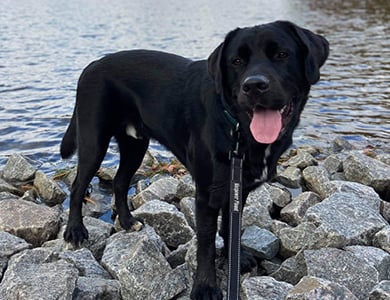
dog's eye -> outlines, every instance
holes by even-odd
[[[288,58],[289,55],[288,52],[284,51],[281,51],[277,53],[276,58],[279,59],[284,59]]]
[[[244,64],[244,61],[240,58],[236,58],[232,60],[232,64],[236,66],[239,66]]]

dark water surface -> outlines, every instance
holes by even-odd
[[[56,1],[46,0],[28,1],[24,0],[12,1],[2,0],[0,12],[0,168],[9,155],[16,152],[23,153],[42,164],[44,170],[51,171],[64,165],[58,153],[60,141],[73,110],[76,84],[81,71],[89,62],[111,52],[135,48],[149,48],[172,52],[194,59],[205,59],[223,39],[227,32],[237,27],[264,23],[280,19],[289,20],[326,36],[331,44],[330,58],[322,71],[322,79],[313,89],[294,140],[296,144],[314,144],[326,147],[338,135],[357,143],[389,146],[390,134],[390,0],[367,1],[271,0],[247,0],[244,5],[234,1],[219,0],[183,1],[76,0]],[[111,165],[117,163],[116,148],[112,146],[105,163]]]

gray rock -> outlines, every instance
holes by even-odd
[[[191,228],[195,230],[196,228],[195,209],[195,198],[191,197],[184,197],[180,202],[180,210],[184,215],[188,223],[191,227]]]
[[[263,270],[264,270],[266,275],[267,275],[271,274],[279,269],[281,265],[282,261],[280,258],[276,257],[271,260],[261,260],[260,265],[262,269]]]
[[[273,233],[277,236],[279,236],[281,230],[285,228],[289,228],[293,227],[288,224],[279,220],[275,219],[276,220],[272,220],[272,224],[271,231]]]
[[[344,172],[347,180],[354,181],[373,187],[378,193],[383,194],[388,193],[390,198],[390,166],[377,160],[362,154],[358,153],[353,153],[347,157],[343,163],[344,167]],[[384,200],[390,200],[389,198]]]
[[[0,278],[2,278],[4,270],[7,267],[9,258],[13,255],[24,250],[28,249],[32,246],[24,240],[20,238],[8,233],[4,231],[0,231]]]
[[[380,210],[381,214],[387,222],[390,222],[390,202],[385,201],[381,201],[380,204]]]
[[[348,245],[358,244],[365,245],[370,245],[375,234],[388,224],[379,213],[379,199],[374,200],[361,198],[353,193],[335,193],[318,204],[308,209],[304,220],[314,223],[326,232],[334,232],[346,239]],[[373,208],[378,206],[378,210]]]
[[[353,145],[343,138],[341,137],[337,137],[333,142],[333,151],[337,153],[345,150],[351,150],[355,148]]]
[[[334,181],[329,181],[323,184],[322,188],[323,194],[323,198],[328,197],[336,193],[352,193],[361,198],[362,199],[367,199],[366,203],[371,203],[376,210],[380,203],[380,199],[378,195],[374,190],[374,189],[368,186],[359,183],[346,181],[332,180]]]
[[[60,219],[60,212],[58,209],[36,204],[22,200],[2,200],[0,207],[0,230],[8,232],[24,239],[35,247],[40,245],[44,242],[55,237],[59,229]]]
[[[11,257],[9,264],[2,281],[0,285],[0,298],[6,300],[12,300],[16,299],[23,300],[41,299],[56,300],[71,300],[78,276],[78,271],[73,265],[61,260],[57,260],[53,252],[47,249],[39,248],[30,250],[26,250]]]
[[[343,170],[343,161],[345,158],[346,154],[340,154],[342,153],[330,155],[324,160],[323,165],[328,172],[329,174],[333,174],[344,171]]]
[[[50,206],[54,206],[58,204],[62,204],[66,197],[66,193],[61,189],[55,181],[48,178],[43,172],[39,171],[37,171],[35,175],[34,184],[38,191],[39,195],[41,198],[45,203],[46,204]]]
[[[122,295],[123,299],[151,299],[170,299],[181,293],[187,287],[183,278],[182,269],[172,269],[162,253],[162,242],[160,238],[151,227],[147,226],[140,231],[127,233],[123,231],[115,234],[109,238],[102,259],[103,266],[110,272],[112,276],[120,281],[122,289]]]
[[[285,299],[288,300],[322,300],[326,299],[349,300],[355,300],[359,299],[353,295],[351,291],[344,286],[334,282],[324,279],[311,276],[304,276],[301,280],[297,285],[290,290]]]
[[[60,258],[75,266],[79,271],[79,276],[89,277],[94,278],[108,279],[112,279],[108,272],[97,262],[93,255],[91,251],[85,248],[74,251],[65,251],[59,254],[59,258]]]
[[[306,265],[305,265],[302,253],[301,252],[294,257],[290,257],[283,261],[279,268],[274,272],[269,275],[279,281],[287,282],[294,285],[300,281],[303,276],[307,275]]]
[[[325,279],[337,283],[346,287],[357,297],[360,299],[367,299],[370,291],[378,282],[378,271],[364,260],[359,258],[351,252],[333,248],[323,248],[325,249],[313,250],[304,250],[304,256],[307,269],[308,275]]]
[[[301,187],[302,181],[302,177],[301,170],[296,167],[290,166],[285,169],[277,174],[276,179],[277,181],[286,186],[292,188],[297,188]]]
[[[28,190],[23,194],[23,196],[19,198],[19,199],[31,202],[38,204],[42,204],[43,203],[39,197],[38,193],[36,189],[33,188]]]
[[[242,221],[242,225],[244,228],[252,225],[256,225],[259,227],[267,229],[271,229],[272,225],[272,219],[270,215],[270,211],[272,208],[273,202],[270,193],[265,186],[261,186],[250,193],[247,198],[245,206],[243,210]]]
[[[281,220],[282,220],[293,226],[295,226],[302,222],[307,210],[311,207],[320,202],[321,200],[318,195],[312,192],[304,192],[293,199],[292,202],[285,206],[281,211],[280,216]]]
[[[296,167],[300,169],[303,169],[309,166],[313,166],[318,164],[316,159],[309,153],[301,149],[298,149],[296,155],[289,159],[286,163],[289,166]]]
[[[187,243],[182,245],[179,245],[179,247],[165,256],[172,268],[174,268],[185,263],[185,258],[188,250],[191,244],[191,240]]]
[[[15,200],[19,199],[19,197],[15,195],[8,192],[0,192],[0,201],[3,200]]]
[[[158,200],[149,201],[133,212],[133,216],[140,218],[153,227],[162,238],[167,245],[175,248],[182,244],[184,244],[191,240],[194,235],[194,231],[188,224],[184,216],[174,205]]]
[[[260,228],[256,226],[250,226],[245,229],[242,235],[241,240],[241,245],[255,256],[262,259],[271,259],[276,256],[279,250],[279,240],[274,234],[267,230]]]
[[[306,187],[310,190],[318,194],[322,199],[325,198],[324,186],[325,184],[326,183],[330,181],[329,176],[330,176],[327,170],[322,166],[309,166],[303,170],[302,174]]]
[[[381,281],[378,285],[373,288],[369,295],[369,300],[383,300],[390,299],[390,281],[388,280],[384,280],[386,281]]]
[[[106,245],[107,240],[114,231],[113,225],[98,219],[86,216],[83,219],[84,224],[88,230],[89,236],[87,241],[84,241],[83,246],[89,249],[93,254],[95,258],[99,261],[103,255],[103,251]],[[63,236],[66,226],[64,225],[59,232],[57,237],[59,240],[56,246],[63,250],[72,249],[72,244],[64,243]]]
[[[83,277],[79,277],[76,283],[76,287],[73,295],[72,300],[89,300],[93,299],[106,300],[111,300],[113,299],[118,300],[122,299],[120,292],[120,285],[119,281],[99,278]]]
[[[250,277],[244,280],[241,285],[241,300],[279,300],[285,298],[289,290],[294,287],[290,284],[285,282],[280,282],[271,277],[261,276],[256,277]]]
[[[177,188],[176,197],[179,199],[181,199],[185,197],[195,197],[195,185],[191,182],[180,180]]]
[[[131,200],[132,205],[137,209],[147,202],[154,200],[169,201],[174,200],[172,199],[177,199],[177,193],[178,187],[180,183],[179,180],[169,176],[170,177],[164,177],[154,182],[150,185],[144,190],[136,195]]]
[[[25,182],[33,179],[36,171],[36,169],[23,155],[17,154],[13,154],[8,159],[6,164],[3,169],[3,177],[6,181],[11,182]]]
[[[296,255],[299,251],[305,247],[313,234],[317,228],[313,223],[304,222],[293,228],[285,228],[281,230],[278,236],[280,240],[280,255],[287,258]]]
[[[1,178],[0,179],[0,193],[5,192],[18,196],[22,196],[23,194],[23,192],[17,188],[7,182]]]
[[[383,154],[378,154],[376,158],[377,159],[382,162],[390,166],[390,153],[381,153]]]
[[[388,252],[390,252],[390,226],[386,226],[381,230],[376,233],[373,239],[373,246],[380,248]]]
[[[83,205],[82,210],[82,215],[84,216],[88,216],[96,218],[100,217],[112,209],[112,207],[111,202],[113,197],[108,197],[102,194],[97,191],[92,191],[90,197],[93,201],[93,203],[88,201]]]
[[[291,193],[286,188],[277,186],[278,185],[265,183],[264,186],[268,191],[272,200],[273,204],[275,204],[277,207],[282,208],[284,207],[291,202]]]
[[[390,254],[380,249],[374,247],[368,246],[360,246],[356,245],[354,246],[349,246],[345,248],[346,251],[350,251],[357,257],[363,260],[368,264],[374,267],[378,271],[378,275],[379,281],[386,280],[390,279]]]

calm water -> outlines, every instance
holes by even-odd
[[[305,109],[301,124],[295,135],[295,144],[309,143],[325,146],[336,136],[342,136],[357,143],[376,145],[389,149],[390,131],[390,0],[362,1],[264,0],[247,0],[243,6],[235,1],[218,0],[184,1],[75,0],[57,1],[1,0],[0,18],[0,166],[5,163],[7,156],[16,152],[23,153],[42,164],[42,168],[51,171],[64,165],[58,154],[60,141],[73,110],[76,84],[80,72],[88,63],[107,53],[134,48],[149,48],[172,52],[194,59],[205,59],[221,41],[227,32],[239,26],[247,26],[282,19],[290,20],[302,26],[325,35],[331,44],[331,55],[326,65],[322,70],[322,79],[312,90],[312,97]],[[116,149],[113,144],[107,157],[106,164],[116,164]]]

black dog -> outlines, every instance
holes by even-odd
[[[195,299],[222,299],[222,294],[216,283],[215,262],[215,239],[218,213],[222,210],[223,219],[220,234],[228,242],[229,210],[229,152],[234,147],[232,134],[238,122],[241,138],[240,142],[245,154],[243,174],[243,199],[253,189],[274,176],[279,156],[292,144],[292,135],[308,97],[310,86],[319,80],[319,69],[324,63],[328,55],[328,42],[322,37],[289,22],[279,21],[264,25],[234,30],[227,35],[224,42],[212,53],[207,61],[192,61],[176,55],[146,50],[125,51],[112,54],[90,64],[83,72],[78,83],[75,111],[61,145],[61,154],[64,159],[71,156],[78,146],[78,163],[77,177],[72,187],[68,226],[64,235],[65,240],[77,245],[89,237],[82,221],[81,208],[87,186],[98,169],[105,155],[111,138],[115,137],[120,149],[120,163],[113,185],[116,208],[121,226],[127,230],[139,226],[140,222],[131,215],[127,202],[127,192],[130,181],[143,159],[150,138],[154,138],[173,152],[188,169],[196,183],[196,215],[198,246],[197,253],[198,266],[191,297]],[[253,267],[254,259],[247,254],[243,254],[241,266],[244,271]]]

